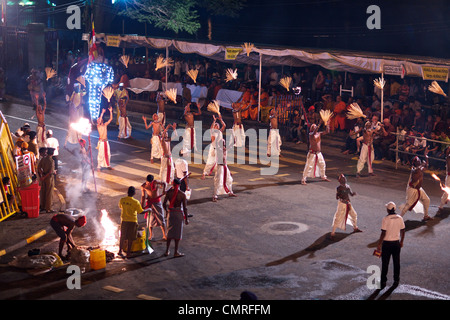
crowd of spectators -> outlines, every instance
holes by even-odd
[[[302,68],[280,67],[263,67],[261,74],[261,90],[269,94],[268,106],[281,110],[281,99],[293,94],[294,90],[288,91],[279,84],[282,77],[291,77],[292,81],[291,88],[301,88],[301,106],[288,105],[288,121],[280,123],[284,139],[299,142],[306,142],[306,125],[312,121],[320,121],[319,110],[329,110],[335,113],[331,121],[331,132],[345,136],[345,147],[342,153],[353,154],[359,152],[356,140],[366,120],[377,122],[381,120],[381,90],[374,86],[373,82],[380,75],[360,75],[347,72],[335,72],[315,66]],[[450,139],[450,117],[447,110],[448,102],[444,97],[432,93],[427,89],[430,83],[420,78],[385,76],[383,116],[381,133],[375,138],[374,145],[376,159],[395,160],[395,155],[392,151],[398,132],[399,139],[400,162],[408,165],[413,155],[422,155],[427,147],[430,159],[439,159],[444,157],[444,151]],[[220,88],[241,91],[250,90],[257,91],[259,83],[259,67],[241,64],[224,63],[194,55],[180,55],[172,56],[173,64],[167,71],[167,82],[194,83],[187,74],[187,70],[198,69],[196,85],[208,87],[207,103],[215,99]],[[119,60],[121,52],[108,56],[108,63],[114,68],[116,75],[116,83],[125,74],[127,78],[146,78],[166,82],[166,69],[155,70],[156,60],[161,53],[155,52],[146,57],[141,54],[131,55],[127,69]],[[345,115],[351,103],[357,103],[367,117],[364,121],[348,120]],[[60,69],[64,75],[70,65],[82,58],[68,51],[60,60]],[[238,71],[238,80],[226,82],[226,72],[228,68]],[[431,160],[432,165],[441,166],[441,161]],[[285,103],[282,111],[286,111]]]

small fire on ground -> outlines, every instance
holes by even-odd
[[[100,246],[106,250],[111,251],[116,251],[118,242],[117,236],[118,228],[114,223],[109,217],[108,212],[104,209],[102,209],[101,212],[102,214],[100,222],[104,230],[104,235],[101,243]]]
[[[443,191],[447,194],[447,200],[450,200],[450,187],[448,187],[444,184],[441,181],[441,180],[436,174],[432,173],[431,175],[435,180],[440,182],[440,186]]]

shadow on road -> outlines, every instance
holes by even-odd
[[[266,266],[274,266],[282,264],[286,262],[291,261],[296,262],[298,258],[300,258],[304,256],[309,255],[308,259],[309,258],[313,258],[316,251],[326,248],[328,246],[343,240],[352,233],[336,233],[333,241],[330,238],[330,233],[326,233],[315,241],[315,242],[308,247],[298,252],[278,260],[267,263]]]
[[[398,286],[398,284],[394,284],[385,292],[377,299],[375,298],[379,295],[382,290],[383,289],[378,289],[373,292],[367,299],[368,300],[386,300],[393,292]]]

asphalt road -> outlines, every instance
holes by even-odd
[[[68,275],[65,268],[38,275],[8,265],[14,256],[25,254],[32,248],[39,248],[43,251],[57,251],[58,240],[52,231],[34,242],[0,258],[0,299],[111,300],[159,299],[164,300],[238,300],[241,292],[247,290],[254,292],[260,300],[356,300],[379,299],[402,300],[450,300],[449,270],[450,260],[448,246],[450,242],[449,207],[440,217],[426,223],[421,222],[422,215],[409,211],[404,218],[407,229],[405,243],[401,253],[401,283],[395,290],[389,287],[392,283],[392,264],[388,276],[388,287],[380,293],[368,287],[367,282],[371,274],[366,271],[373,265],[381,267],[381,261],[372,254],[380,234],[381,221],[386,212],[383,204],[393,200],[398,205],[404,202],[409,167],[398,167],[388,161],[376,161],[374,166],[376,177],[355,178],[356,157],[341,155],[340,150],[343,143],[343,134],[324,136],[323,151],[331,183],[313,179],[305,186],[300,184],[306,153],[306,145],[283,142],[279,171],[273,176],[262,176],[260,172],[261,164],[230,165],[234,181],[233,189],[238,197],[234,198],[223,197],[216,203],[211,202],[213,177],[200,180],[203,164],[190,165],[192,196],[188,205],[193,216],[185,227],[180,247],[185,256],[180,258],[164,257],[165,244],[160,230],[155,228],[154,252],[126,260],[117,257],[102,270],[86,270],[81,277],[81,289],[68,290],[67,283]],[[88,219],[86,227],[74,231],[76,244],[86,247],[99,245],[103,235],[98,223],[101,209],[106,209],[117,226],[120,222],[119,199],[124,196],[129,185],[140,186],[148,173],[159,175],[159,163],[151,164],[149,147],[150,133],[136,123],[133,127],[133,139],[129,141],[117,141],[117,127],[111,125],[108,132],[111,145],[113,171],[95,172],[98,193],[80,194],[77,163],[67,150],[61,149],[61,173],[58,178],[57,187],[66,203],[55,202],[54,209],[78,208],[86,212]],[[350,225],[346,231],[338,230],[336,241],[329,240],[333,216],[336,209],[335,189],[338,184],[336,178],[341,173],[347,174],[350,186],[358,194],[350,200],[358,214],[358,224],[363,233],[353,233]],[[38,230],[48,227],[49,214],[42,214],[36,219],[13,217],[0,223],[0,247],[9,246]],[[13,131],[27,121],[34,127],[33,110],[29,106],[21,104],[4,104],[0,107]],[[46,119],[47,126],[52,129],[62,145],[66,136],[67,117],[60,109],[50,107]],[[442,193],[437,182],[427,175],[423,186],[431,199],[430,215],[434,217]],[[92,134],[93,153],[96,160],[96,130]],[[144,218],[139,216],[140,225],[144,226]],[[120,292],[111,291],[109,287],[119,288]]]

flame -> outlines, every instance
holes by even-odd
[[[102,214],[101,220],[100,222],[105,232],[101,245],[103,247],[110,247],[108,248],[115,247],[117,244],[117,239],[116,235],[118,228],[110,218],[109,219],[108,212],[104,209],[101,210]]]
[[[77,122],[73,123],[70,124],[71,128],[72,128],[83,135],[89,135],[92,129],[91,126],[91,124],[87,118],[80,118]]]
[[[440,182],[440,186],[442,191],[444,191],[447,195],[447,200],[450,200],[450,187],[448,187],[444,184],[441,181],[441,180],[436,174],[432,173],[431,175],[435,180]]]

